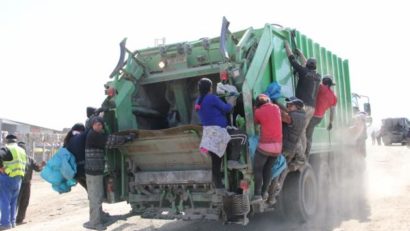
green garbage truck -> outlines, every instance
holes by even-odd
[[[290,64],[284,48],[285,40],[294,48],[298,48],[308,57],[315,57],[317,61],[317,69],[320,74],[332,74],[336,83],[335,89],[338,99],[336,110],[336,118],[333,124],[335,131],[347,126],[352,116],[352,103],[348,61],[342,59],[298,31],[273,24],[267,24],[262,28],[256,29],[251,27],[234,33],[229,30],[229,23],[224,17],[219,38],[202,38],[196,41],[184,42],[137,50],[129,50],[126,46],[126,38],[120,44],[120,58],[105,86],[106,97],[101,106],[107,129],[112,134],[135,134],[135,140],[115,147],[106,151],[105,196],[108,203],[127,201],[131,206],[134,213],[148,218],[193,219],[212,219],[247,224],[252,214],[275,210],[294,219],[305,221],[314,215],[318,206],[318,195],[331,179],[320,175],[330,176],[332,167],[338,166],[333,161],[336,154],[332,147],[337,141],[332,139],[334,135],[326,130],[327,118],[315,129],[309,162],[294,169],[284,169],[272,193],[274,197],[273,203],[251,203],[254,191],[254,176],[252,166],[252,153],[246,144],[241,151],[241,161],[248,167],[241,169],[228,169],[225,154],[222,170],[226,194],[216,194],[212,184],[211,159],[200,154],[199,147],[202,131],[194,105],[198,95],[197,84],[200,78],[207,77],[217,84],[223,76],[240,92],[236,107],[239,112],[235,122],[251,137],[258,135],[254,122],[253,101],[257,95],[265,91],[269,84],[276,81],[281,87],[280,103],[284,103],[284,99],[294,95],[297,79]]]

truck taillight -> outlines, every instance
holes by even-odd
[[[109,95],[107,96],[112,97],[116,95],[116,89],[112,87],[109,87],[106,91],[106,95]]]
[[[220,80],[223,81],[228,80],[228,72],[226,70],[222,70],[220,73]]]
[[[110,176],[106,180],[106,196],[107,202],[112,203],[116,202],[115,201],[115,187],[114,178]]]
[[[240,188],[244,191],[242,192],[247,192],[249,188],[249,182],[246,180],[241,180],[240,183]]]
[[[107,192],[110,193],[114,192],[113,181],[112,177],[111,179],[110,177],[107,181]]]

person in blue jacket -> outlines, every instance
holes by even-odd
[[[237,98],[232,98],[228,103],[224,103],[220,98],[212,93],[212,81],[207,78],[202,78],[198,83],[199,96],[196,101],[195,108],[198,113],[203,128],[203,132],[200,147],[201,153],[206,153],[212,158],[212,180],[216,189],[223,189],[221,168],[222,164],[222,158],[225,152],[227,145],[231,138],[226,128],[228,126],[227,113],[231,112],[236,99]]]

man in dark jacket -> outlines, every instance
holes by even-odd
[[[104,132],[104,122],[101,117],[95,116],[90,123],[91,128],[88,132],[85,145],[85,169],[87,188],[90,210],[90,216],[89,221],[83,224],[84,227],[90,229],[103,230],[106,228],[103,221],[103,217],[102,204],[104,195],[103,182],[103,176],[105,168],[105,149],[107,138],[107,136]]]
[[[44,161],[39,164],[26,152],[27,156],[27,161],[26,166],[25,175],[23,178],[22,182],[18,199],[18,211],[16,221],[17,224],[23,224],[23,220],[25,219],[26,211],[29,204],[30,197],[31,191],[31,181],[33,173],[33,170],[37,172],[40,172],[45,164],[45,162]],[[26,147],[24,142],[18,142],[18,146],[26,150]]]
[[[301,149],[299,140],[300,140],[302,132],[305,126],[305,113],[304,108],[303,110],[304,105],[303,101],[295,97],[292,97],[287,100],[288,101],[286,105],[288,113],[284,115],[283,122],[283,153],[289,163],[295,156],[296,162],[303,162],[304,158],[303,159],[303,154],[300,149]]]
[[[296,97],[303,101],[305,106],[305,126],[302,131],[301,138],[302,152],[305,153],[307,140],[306,137],[306,129],[314,113],[316,104],[316,99],[320,83],[321,77],[316,71],[316,59],[310,57],[306,62],[306,66],[302,65],[297,62],[296,58],[293,54],[287,42],[285,42],[285,47],[290,63],[295,71],[298,75],[298,80],[296,88]],[[302,53],[299,50],[298,52],[300,56],[304,57]]]

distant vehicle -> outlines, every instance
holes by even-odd
[[[382,120],[381,134],[384,145],[388,146],[394,143],[400,143],[404,146],[407,142],[407,133],[409,132],[410,128],[410,122],[407,118],[401,117],[397,118],[387,118]]]

